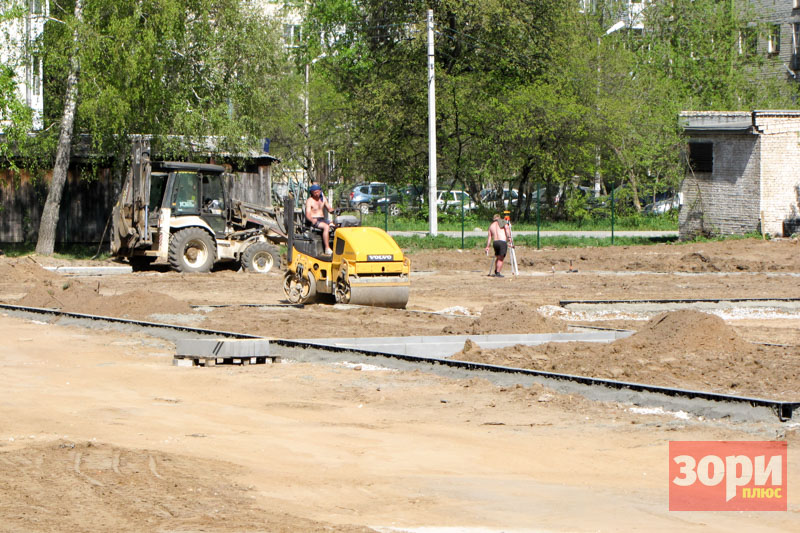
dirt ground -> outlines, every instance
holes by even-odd
[[[667,448],[669,440],[789,440],[789,479],[798,479],[800,464],[792,459],[800,422],[771,420],[743,423],[671,413],[636,411],[632,405],[591,401],[538,386],[503,388],[479,379],[448,379],[420,371],[402,372],[364,366],[288,362],[277,365],[208,369],[172,367],[173,343],[147,336],[52,325],[1,314],[0,323],[0,531],[440,531],[496,531],[729,530],[788,531],[797,524],[800,498],[790,490],[788,513],[670,513],[667,509]],[[281,272],[259,275],[223,270],[198,276],[159,271],[102,276],[68,276],[41,268],[82,264],[42,257],[0,258],[0,302],[286,338],[561,332],[577,325],[631,329],[634,335],[609,344],[563,343],[484,350],[469,342],[454,358],[627,381],[800,402],[800,309],[627,310],[605,305],[598,311],[582,311],[560,305],[569,300],[746,299],[800,299],[800,242],[787,239],[558,250],[517,249],[520,276],[487,277],[490,261],[481,250],[411,253],[413,276],[407,310],[321,305],[282,307]],[[82,262],[96,266],[112,266],[112,262]]]

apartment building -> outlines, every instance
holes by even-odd
[[[30,45],[40,38],[44,30],[44,24],[49,14],[49,5],[47,0],[26,0],[25,5],[25,13],[23,17],[0,23],[0,60],[2,64],[11,66],[14,70],[19,98],[34,111],[33,126],[37,130],[42,128],[42,121],[44,100],[43,95],[43,65],[40,55],[26,53]],[[0,117],[0,129],[2,129],[2,117]]]
[[[271,18],[276,18],[282,21],[284,42],[287,47],[293,47],[298,44],[301,36],[300,29],[303,18],[303,13],[299,10],[287,5],[284,0],[244,0],[249,2],[253,9],[257,10]]]
[[[800,0],[751,0],[753,9],[757,16],[759,21],[765,25],[758,38],[758,53],[766,54],[769,58],[765,71],[771,74],[788,78],[794,81],[800,81]]]

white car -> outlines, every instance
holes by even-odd
[[[462,197],[463,199],[463,208],[466,212],[476,208],[475,204],[467,193],[460,190],[453,190],[449,191],[445,190],[439,190],[437,196],[437,207],[441,210],[460,210],[462,206]]]
[[[651,204],[646,205],[643,210],[645,214],[662,214],[674,209],[678,209],[680,205],[678,194],[669,198],[663,199]]]

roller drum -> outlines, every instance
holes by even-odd
[[[387,276],[370,278],[350,278],[348,285],[340,301],[351,304],[395,308],[405,308],[408,301],[410,284],[407,277]]]

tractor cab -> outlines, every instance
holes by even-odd
[[[150,186],[150,212],[157,214],[161,208],[168,208],[172,217],[189,216],[197,216],[212,230],[217,238],[223,238],[226,233],[226,227],[228,220],[226,207],[229,202],[226,192],[224,168],[216,165],[173,162],[166,162],[153,169]]]

